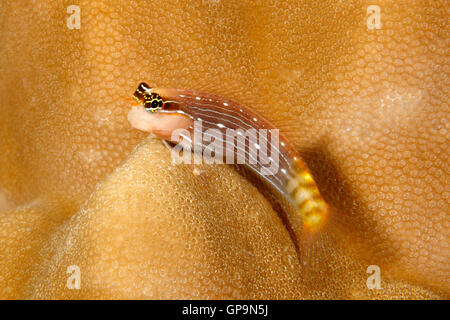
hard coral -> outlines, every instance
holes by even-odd
[[[425,298],[448,297],[450,289],[449,250],[448,154],[449,144],[447,14],[446,1],[380,1],[381,29],[368,29],[367,1],[342,2],[330,1],[153,1],[148,3],[131,1],[80,1],[81,29],[68,29],[66,5],[56,1],[1,1],[0,6],[0,109],[0,298]],[[326,200],[339,210],[339,217],[323,241],[311,244],[310,268],[302,266],[286,229],[269,202],[252,185],[228,167],[202,166],[197,176],[189,166],[171,166],[169,152],[151,138],[132,151],[144,135],[131,129],[126,119],[128,107],[123,100],[142,79],[154,85],[196,89],[226,96],[258,111],[279,127],[293,142],[310,167]],[[368,265],[379,265],[382,277],[382,290],[369,290],[366,285]],[[81,288],[75,291],[66,287],[69,266],[77,266],[81,273]]]

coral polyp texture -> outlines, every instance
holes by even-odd
[[[98,1],[79,1],[80,28],[69,28],[67,4],[59,1],[1,1],[0,7],[0,297],[9,299],[30,298],[283,298],[448,298],[450,294],[449,209],[448,9],[446,1],[184,1],[118,1],[109,3]],[[295,246],[284,221],[259,188],[230,167],[217,165],[172,165],[169,151],[157,140],[133,129],[126,119],[130,106],[124,101],[141,81],[164,87],[190,88],[223,96],[243,104],[267,118],[286,135],[307,164],[325,201],[337,210],[324,231],[313,237],[298,238],[300,246]],[[378,265],[381,275],[381,289],[368,287],[368,266]],[[368,5],[378,5],[381,25],[370,29]],[[78,290],[70,285],[74,269],[82,275]]]

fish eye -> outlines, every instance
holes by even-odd
[[[144,106],[147,111],[155,112],[161,108],[162,106],[162,101],[158,99],[154,98],[150,100],[146,100],[144,103]]]

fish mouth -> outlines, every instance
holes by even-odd
[[[133,97],[133,99],[128,97],[125,97],[124,100],[128,102],[131,106],[132,107],[134,107],[142,105],[142,103],[143,102],[139,101]]]

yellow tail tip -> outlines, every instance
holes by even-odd
[[[307,212],[302,213],[304,227],[309,231],[312,232],[316,232],[322,229],[326,223],[327,222],[328,214],[328,210],[327,206],[322,207],[324,208],[316,208]]]

